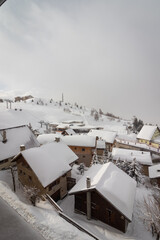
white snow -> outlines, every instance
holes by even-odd
[[[149,177],[152,178],[160,178],[160,164],[156,164],[156,165],[149,167]]]
[[[105,141],[101,140],[97,140],[97,149],[105,149],[106,145],[105,147]]]
[[[93,136],[97,137],[96,136],[103,140],[107,143],[113,143],[117,134],[116,132],[112,132],[103,130],[91,130],[88,134],[88,136]]]
[[[40,146],[40,145],[36,138],[32,132],[28,127],[29,126],[20,126],[14,128],[6,129],[6,134],[7,142],[5,143],[2,142],[2,132],[4,132],[0,130],[0,152],[0,160],[3,160],[14,156],[20,152],[20,145],[25,145],[26,149]]]
[[[75,146],[90,147],[95,147],[96,142],[96,138],[92,136],[84,135],[75,135],[71,136],[66,136],[62,137],[62,140],[69,146]]]
[[[132,219],[133,208],[136,186],[136,182],[125,173],[117,167],[112,163],[107,163],[103,165],[96,164],[98,165],[93,165],[70,191],[69,194],[74,194],[83,191],[87,191],[86,181],[86,177],[89,177],[91,180],[91,187],[88,189],[95,189],[99,192],[110,202],[123,214],[131,221]]]
[[[132,162],[135,158],[136,160],[136,161],[142,164],[147,165],[152,165],[152,160],[150,152],[139,151],[135,150],[126,149],[118,148],[113,148],[112,151],[112,155],[114,160],[118,160]]]
[[[43,186],[44,187],[48,186],[51,183],[58,178],[63,175],[70,170],[72,168],[68,165],[73,162],[78,158],[69,147],[65,144],[61,142],[52,142],[54,143],[49,143],[41,146],[41,147],[29,149],[21,152],[21,153],[25,159],[37,176]]]
[[[137,137],[139,139],[151,140],[155,131],[156,131],[157,127],[157,126],[144,125],[138,134]]]
[[[52,142],[56,140],[54,139],[61,137],[62,136],[61,133],[57,133],[53,134],[55,133],[52,133],[48,134],[40,134],[37,138],[38,142],[42,145],[47,143],[51,143]]]

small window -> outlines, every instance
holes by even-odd
[[[30,176],[28,176],[29,180],[32,181],[32,177]]]
[[[82,151],[85,151],[85,148],[82,148]]]
[[[84,158],[85,158],[84,154],[83,157]]]
[[[77,150],[77,147],[73,148],[76,150]]]

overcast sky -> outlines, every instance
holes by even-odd
[[[111,112],[116,115],[126,118],[131,118],[134,114],[145,122],[160,123],[160,6],[160,0],[41,0],[7,0],[0,8],[0,95],[2,96],[6,90],[19,94],[23,94],[28,93],[34,96],[51,97],[56,100],[60,100],[63,91],[66,102],[76,102],[80,105],[84,105],[90,107],[100,108],[105,112]]]

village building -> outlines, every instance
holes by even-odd
[[[61,133],[63,136],[70,135],[75,135],[76,134],[74,130],[70,128],[65,130]]]
[[[160,189],[160,164],[156,164],[156,165],[149,167],[149,177],[152,184],[157,184]]]
[[[126,232],[128,223],[132,221],[133,208],[136,189],[136,182],[130,177],[120,169],[110,162],[102,165],[98,164],[93,165],[70,191],[69,194],[75,196],[75,200],[74,207],[76,213],[87,215],[88,220],[92,219],[96,219],[101,221],[123,232]]]
[[[96,138],[91,136],[85,135],[74,135],[72,136],[64,136],[62,139],[71,149],[78,157],[77,164],[84,163],[86,167],[88,167],[90,166],[92,161],[93,151],[95,150],[96,146]]]
[[[150,152],[139,151],[135,150],[126,149],[118,148],[113,148],[112,153],[113,162],[119,161],[123,161],[132,162],[135,160],[140,164],[141,168],[141,173],[144,175],[149,176],[148,169],[151,165],[152,167],[152,158]]]
[[[77,160],[77,156],[73,153],[67,145],[60,141],[56,141],[51,143],[46,144],[40,147],[21,151],[18,155],[14,157],[13,161],[17,163],[18,178],[22,185],[30,187],[36,187],[39,191],[38,195],[40,196],[46,194],[48,194],[56,201],[65,197],[68,192],[68,184],[70,184],[71,176],[71,165]]]
[[[106,147],[107,151],[111,152],[113,147],[115,146],[115,144],[116,140],[115,139],[117,134],[118,133],[109,131],[103,130],[92,130],[87,134],[90,136],[94,136],[101,140],[104,140],[106,144]]]
[[[31,130],[27,125],[22,125],[24,126],[19,126],[10,128],[0,129],[0,170],[3,169],[7,168],[11,165],[11,161],[13,157],[19,153],[19,146],[23,144],[26,146],[26,150],[27,149],[35,147],[39,147],[40,145],[35,136]]]
[[[160,146],[160,130],[157,126],[145,125],[144,125],[139,133],[138,132],[137,139],[139,143],[143,143],[154,147],[157,148],[159,148]]]
[[[96,152],[98,156],[103,156],[106,148],[105,141],[101,140],[97,140],[96,143],[96,151],[98,152]]]
[[[49,128],[51,131],[52,132],[56,132],[56,129],[59,124],[59,123],[52,122],[50,123],[49,124]]]
[[[61,133],[66,130],[70,128],[70,124],[66,124],[60,123],[60,124],[56,126],[56,132],[60,132]]]

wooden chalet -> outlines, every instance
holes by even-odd
[[[149,167],[149,177],[152,184],[154,184],[158,185],[159,189],[160,187],[160,164],[156,164],[156,165]]]
[[[61,142],[56,141],[51,143],[46,144],[40,147],[21,151],[13,160],[13,161],[17,163],[18,178],[23,186],[36,187],[39,191],[40,196],[47,193],[56,201],[65,197],[68,192],[68,187],[70,183],[71,177],[71,168],[70,164],[77,160],[77,156],[73,153],[67,145]]]
[[[0,129],[0,169],[4,169],[9,167],[14,156],[18,154],[19,152],[19,146],[23,144],[26,146],[26,150],[27,149],[35,147],[39,147],[40,145],[35,136],[31,130],[27,125],[22,125],[24,126],[19,126],[10,128]]]
[[[160,130],[157,126],[145,125],[144,125],[139,133],[138,132],[137,139],[139,143],[143,143],[154,147],[156,148],[160,148]]]
[[[128,223],[132,221],[132,217],[134,201],[135,194],[136,188],[136,182],[130,177],[111,162],[102,165],[98,164],[93,165],[70,191],[69,194],[75,196],[75,202],[74,208],[76,213],[87,215],[88,220],[92,219],[96,219],[101,221],[123,232],[126,232]]]
[[[141,169],[141,173],[144,175],[149,176],[149,170],[148,170],[151,165],[152,167],[152,160],[151,153],[149,152],[140,151],[128,149],[117,148],[113,148],[112,150],[112,154],[113,162],[119,161],[123,161],[132,162],[135,160],[140,164]]]
[[[96,141],[95,137],[84,135],[74,135],[72,136],[64,136],[62,139],[70,148],[78,157],[78,159],[76,162],[77,164],[84,163],[86,167],[88,167],[90,166],[92,161],[93,151],[95,150],[96,146]]]

